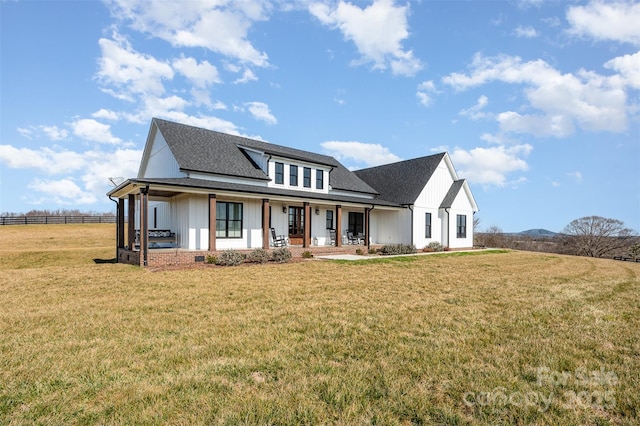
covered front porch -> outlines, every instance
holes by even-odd
[[[371,204],[349,202],[339,203],[335,201],[273,195],[268,198],[263,194],[231,193],[226,191],[208,192],[152,184],[140,185],[130,184],[114,194],[117,198],[117,242],[119,262],[146,266],[162,264],[186,264],[203,261],[205,257],[229,249],[249,252],[256,248],[269,250],[275,247],[272,233],[286,238],[288,247],[294,255],[308,251],[313,254],[354,253],[359,249],[366,252],[371,248],[371,213],[375,206]],[[169,235],[173,242],[169,247],[157,243],[157,235]],[[350,234],[361,235],[359,240],[348,238]]]

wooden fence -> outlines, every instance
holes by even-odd
[[[23,225],[46,224],[87,224],[110,223],[116,223],[116,216],[5,216],[0,218],[0,225]]]

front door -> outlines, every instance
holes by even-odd
[[[304,209],[301,207],[289,207],[289,241],[291,245],[302,245],[304,236]]]

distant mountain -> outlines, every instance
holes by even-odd
[[[523,231],[518,233],[518,235],[522,235],[532,237],[554,237],[560,234],[544,229],[528,229],[530,230]]]

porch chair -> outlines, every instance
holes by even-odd
[[[352,231],[347,231],[347,236],[348,244],[352,244],[353,245],[358,244],[360,243],[358,238],[356,237]]]
[[[330,245],[336,246],[336,230],[334,229],[330,229]]]
[[[271,233],[273,242],[273,246],[278,247],[283,247],[287,245],[286,239],[284,235],[276,235],[276,233],[275,228],[271,228]]]

